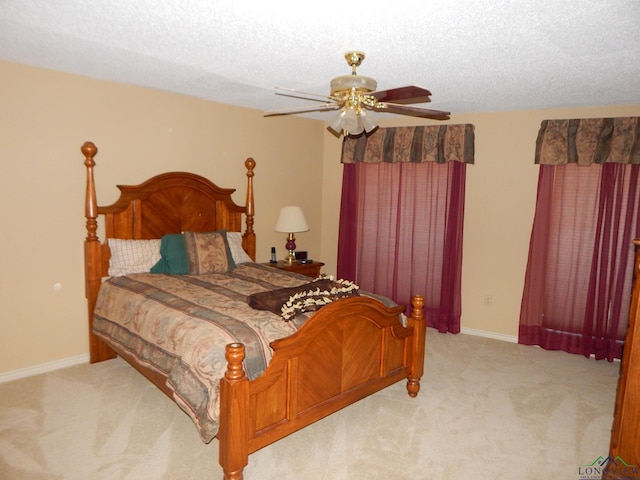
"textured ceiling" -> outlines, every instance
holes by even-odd
[[[281,86],[328,95],[330,78],[351,73],[343,54],[350,50],[363,50],[367,56],[357,73],[376,78],[379,90],[415,84],[432,90],[432,102],[424,107],[461,113],[625,104],[640,104],[640,0],[504,0],[434,0],[379,2],[325,0],[321,2],[281,1],[145,0],[0,0],[0,59],[103,79],[181,93],[229,104],[263,110],[307,105],[309,101],[274,95],[274,87]],[[323,119],[332,114],[322,113],[305,116]]]

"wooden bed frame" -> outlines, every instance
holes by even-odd
[[[227,370],[220,386],[219,459],[226,480],[242,480],[249,454],[406,377],[408,394],[414,398],[419,392],[425,352],[426,323],[423,316],[423,297],[414,295],[406,329],[397,319],[404,307],[387,308],[377,301],[364,296],[356,296],[337,301],[317,311],[295,335],[272,342],[273,356],[268,368],[257,378],[250,381],[243,370],[244,346],[237,342],[226,347]],[[172,396],[163,375],[135,362],[131,356],[114,345],[107,345],[93,333],[93,313],[102,278],[107,276],[110,254],[107,241],[101,242],[97,236],[98,216],[103,218],[106,238],[142,239],[161,238],[163,234],[224,229],[242,232],[242,215],[246,216],[242,243],[251,258],[255,260],[256,238],[253,230],[254,216],[253,181],[255,162],[251,157],[245,161],[247,180],[246,206],[237,206],[230,197],[235,189],[222,189],[203,177],[190,173],[174,172],[158,175],[137,186],[119,186],[121,197],[110,206],[97,206],[94,171],[97,147],[88,141],[81,148],[86,168],[86,194],[85,211],[87,235],[84,245],[86,290],[90,345],[90,359],[92,363],[110,359],[120,355],[168,395]]]

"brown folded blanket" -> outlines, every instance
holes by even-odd
[[[337,299],[358,295],[358,286],[346,280],[340,280],[336,281],[324,278],[320,278],[311,282],[295,287],[291,287],[257,293],[247,296],[247,302],[252,308],[260,310],[267,310],[282,316],[283,320],[288,321],[300,312],[314,311]]]

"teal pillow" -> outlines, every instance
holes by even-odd
[[[163,236],[161,240],[160,251],[161,258],[150,270],[151,273],[185,274],[189,274],[189,267],[187,255],[185,247],[183,234],[168,234]]]

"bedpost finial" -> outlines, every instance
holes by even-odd
[[[248,170],[247,175],[251,174],[252,175],[253,175],[253,171],[256,165],[256,163],[254,159],[250,157],[248,158],[247,158],[245,162],[245,166],[247,169]]]
[[[87,141],[81,146],[81,151],[85,157],[84,165],[89,169],[95,166],[95,162],[94,158],[97,153],[97,148],[94,143]]]
[[[245,348],[243,344],[239,343],[230,343],[226,347],[225,357],[228,363],[224,377],[229,380],[241,380],[245,375],[242,363],[245,357]]]
[[[424,297],[420,295],[414,295],[411,300],[412,308],[411,317],[415,319],[422,319],[423,317]]]
[[[81,151],[85,157],[89,158],[93,158],[97,153],[98,149],[97,148],[93,142],[87,141],[83,145],[82,144]]]

